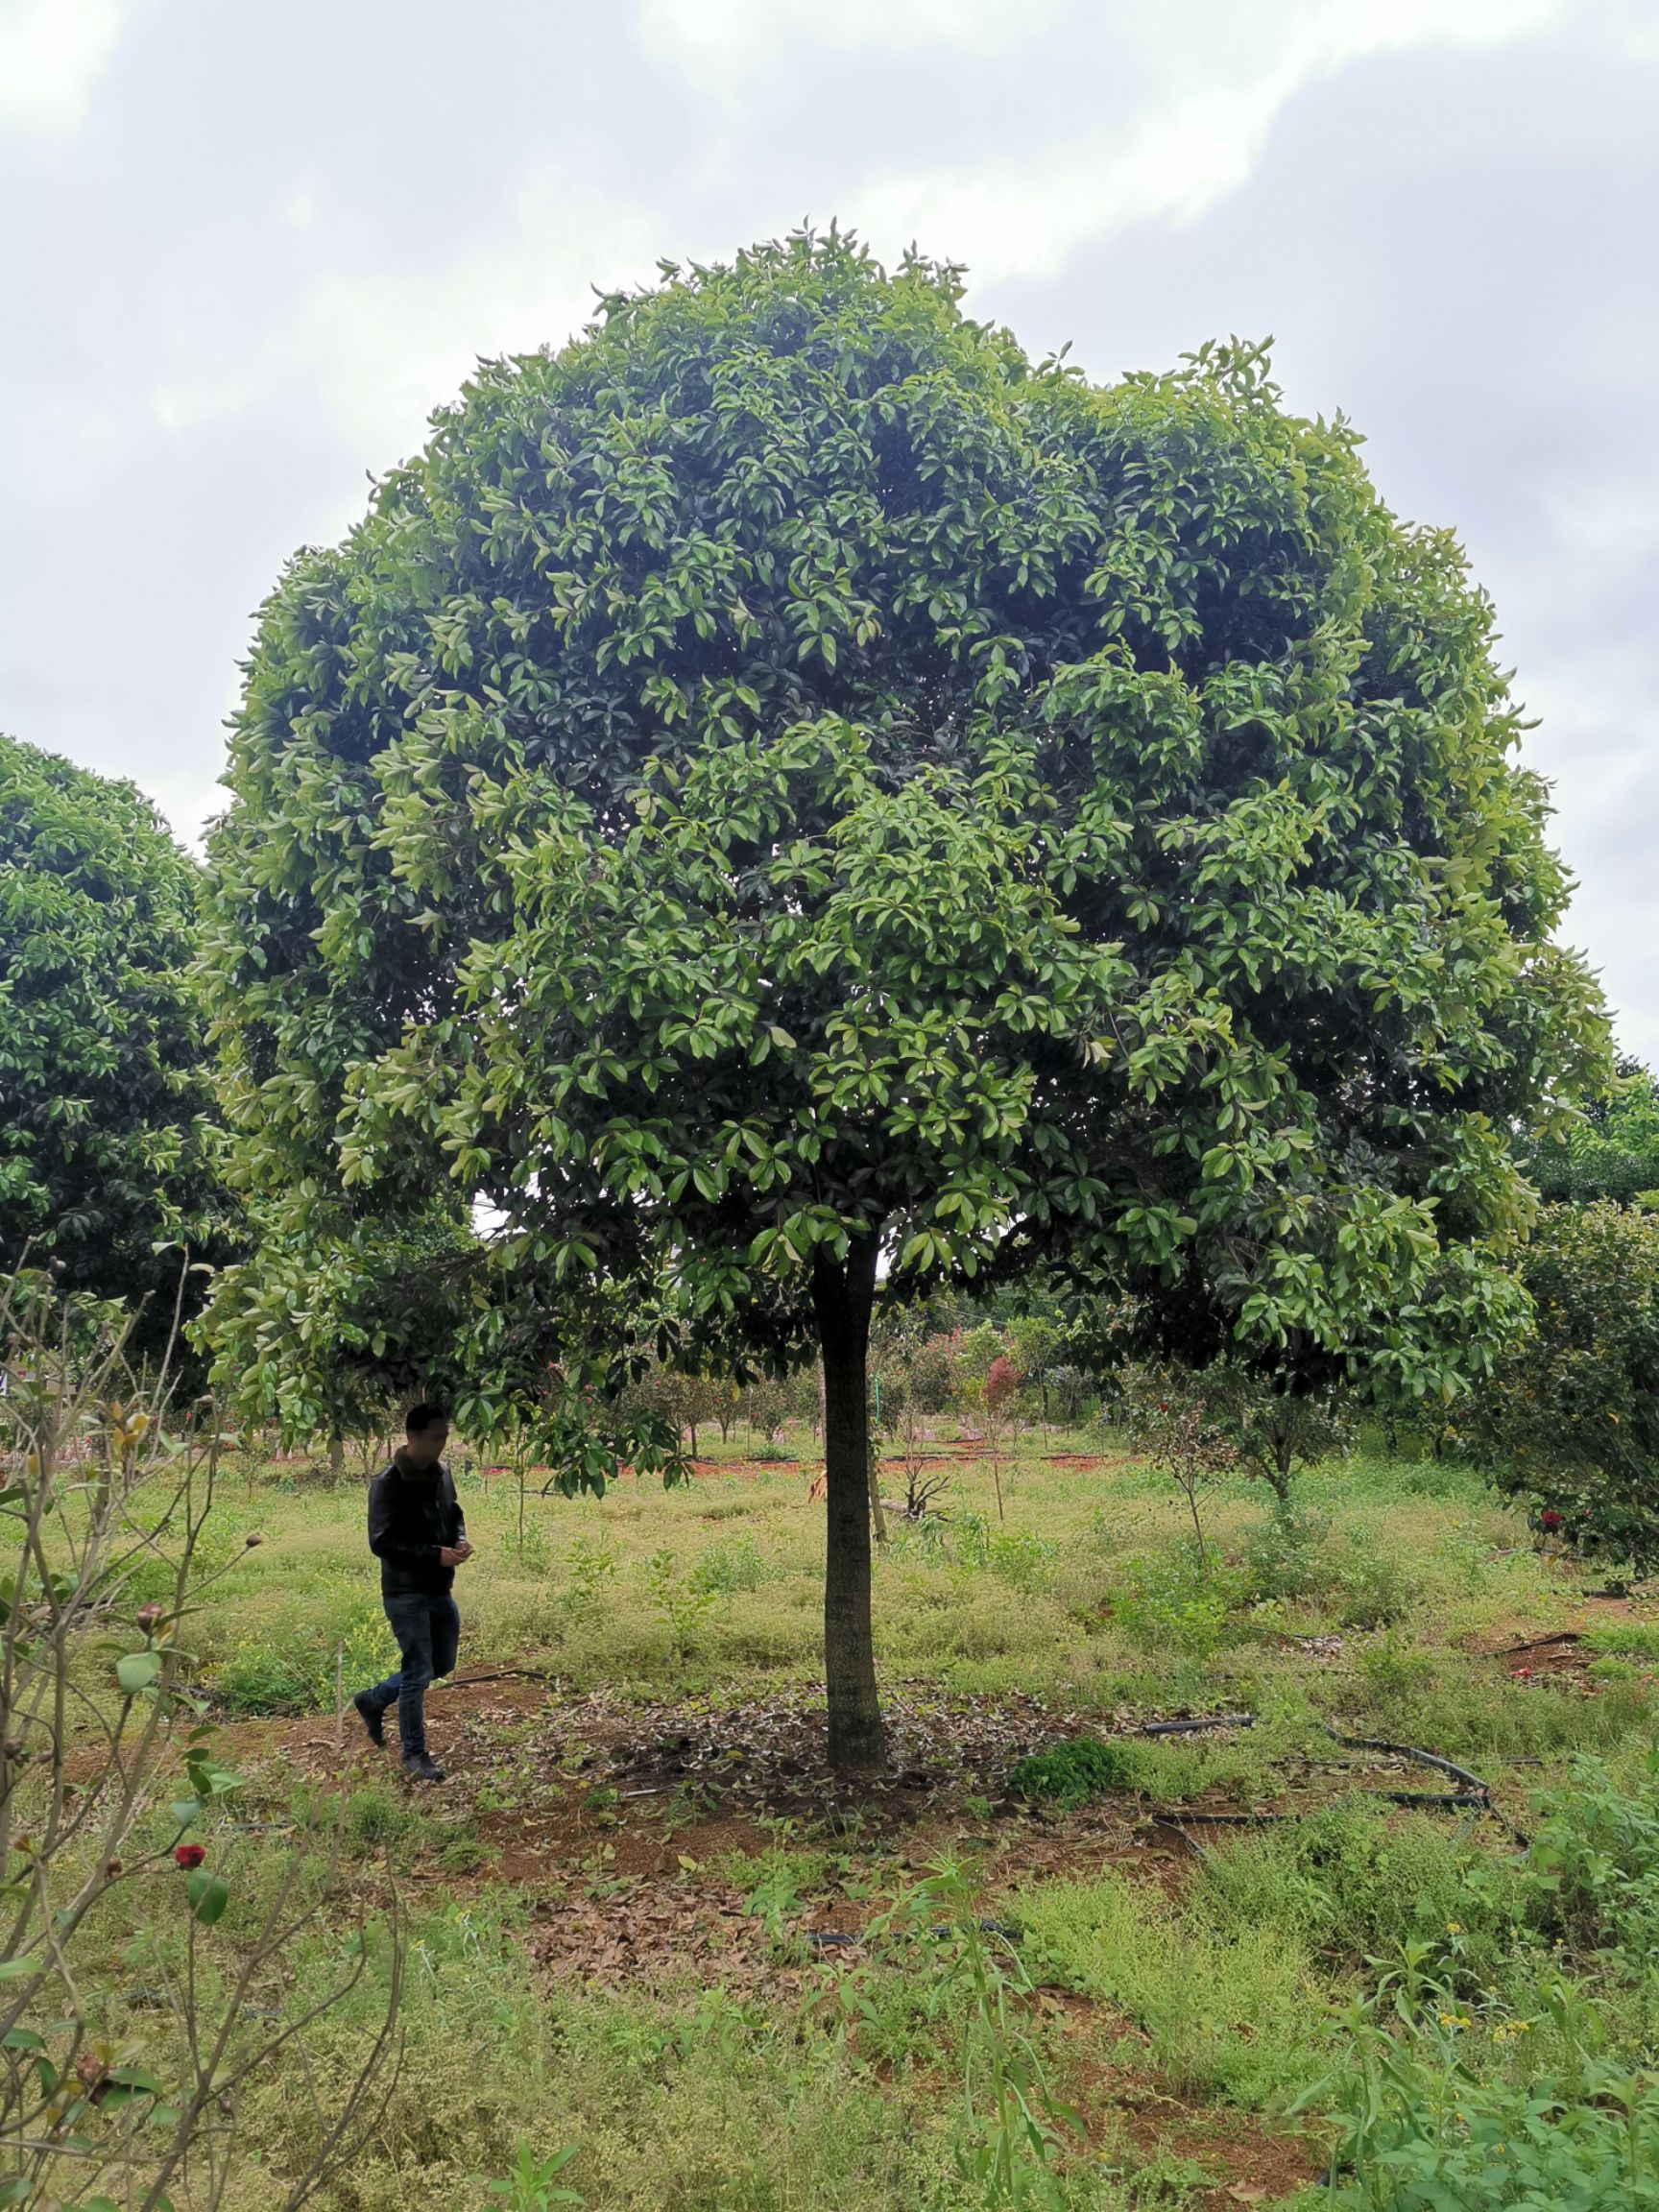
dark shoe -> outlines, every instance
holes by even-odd
[[[445,1770],[436,1765],[427,1753],[423,1751],[407,1755],[402,1759],[402,1772],[412,1780],[430,1783],[442,1783],[445,1778]]]
[[[353,1695],[352,1703],[373,1743],[378,1747],[385,1747],[384,1711],[369,1702],[369,1693],[363,1692]]]

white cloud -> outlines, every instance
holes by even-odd
[[[1129,224],[1160,215],[1190,219],[1244,181],[1277,114],[1307,84],[1371,54],[1421,45],[1489,45],[1537,34],[1565,12],[1572,0],[1177,0],[1177,4],[1127,14],[1120,25],[1127,76],[1142,88],[1139,113],[1124,119],[1108,95],[1090,93],[1090,70],[1078,74],[1089,125],[1047,152],[988,160],[982,149],[953,165],[892,169],[865,177],[845,206],[854,220],[885,243],[897,237],[944,239],[978,280],[1052,276],[1081,247]],[[1055,40],[1055,67],[1066,65],[1064,38]]]
[[[664,240],[661,211],[643,203],[613,198],[582,166],[543,166],[519,189],[514,209],[483,250],[469,243],[429,272],[326,277],[314,287],[301,311],[298,338],[305,375],[325,392],[335,422],[377,473],[417,448],[432,407],[453,397],[479,360],[561,344],[592,317],[595,283],[633,283],[652,276]]]
[[[1027,40],[1043,22],[1065,12],[1070,0],[840,0],[837,6],[819,0],[640,0],[636,35],[648,52],[697,84],[707,95],[732,97],[755,75],[764,73],[781,59],[799,59],[802,48],[843,53],[872,49],[894,54],[945,49],[984,57]]]
[[[43,132],[73,128],[81,121],[91,94],[134,12],[134,0],[0,0],[0,127],[10,124]]]
[[[975,282],[1053,274],[1086,242],[1159,213],[1191,216],[1243,182],[1276,112],[1311,78],[1372,51],[1419,43],[1486,43],[1538,31],[1572,0],[1170,0],[1158,8],[1134,0],[640,0],[635,29],[656,57],[724,106],[756,98],[757,80],[798,73],[809,56],[893,52],[913,71],[930,52],[948,51],[993,68],[997,50],[1052,47],[1057,69],[1072,55],[1089,127],[1058,146],[1027,145],[1018,156],[901,169],[853,136],[844,161],[825,148],[829,206],[889,252],[912,238],[966,262]],[[478,358],[560,342],[590,315],[594,283],[646,279],[660,252],[722,254],[738,237],[715,198],[697,190],[668,220],[626,168],[608,173],[587,155],[527,175],[484,246],[469,245],[418,275],[323,276],[314,282],[290,342],[264,368],[274,379],[299,373],[325,396],[334,421],[377,470],[420,445],[431,406],[456,391]],[[306,228],[339,221],[304,180],[289,196],[287,219]],[[769,193],[754,207],[753,229],[780,218]]]

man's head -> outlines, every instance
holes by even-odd
[[[441,1406],[423,1401],[412,1406],[407,1413],[404,1456],[406,1463],[421,1471],[430,1470],[439,1462],[447,1440],[448,1425],[446,1412]]]

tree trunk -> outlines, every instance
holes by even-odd
[[[330,1438],[327,1456],[328,1478],[331,1485],[337,1486],[342,1479],[344,1468],[345,1441],[343,1437],[337,1434]]]
[[[830,1764],[840,1769],[871,1768],[881,1763],[885,1743],[875,1674],[871,1606],[872,1561],[867,1361],[878,1238],[872,1233],[855,1241],[844,1265],[821,1258],[814,1266],[812,1291],[824,1365],[826,1510],[825,1652]]]
[[[1270,1476],[1270,1482],[1281,1503],[1289,1504],[1295,1452],[1293,1437],[1287,1434],[1280,1439],[1275,1450],[1273,1470]]]

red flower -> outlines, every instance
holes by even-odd
[[[1559,1528],[1563,1524],[1563,1516],[1555,1509],[1547,1509],[1540,1514],[1540,1526],[1546,1529]]]
[[[175,1861],[182,1868],[195,1869],[203,1863],[206,1854],[204,1846],[197,1843],[182,1843],[174,1850]]]

